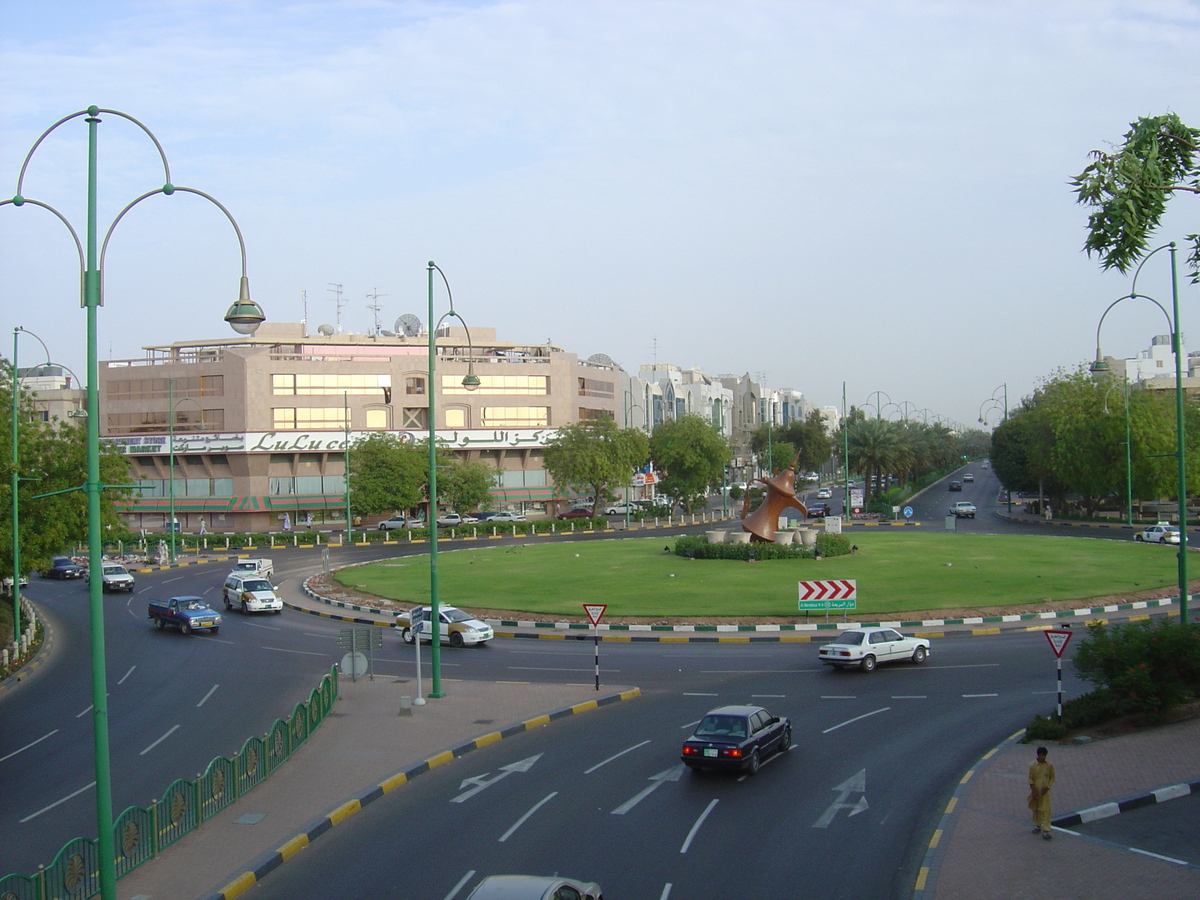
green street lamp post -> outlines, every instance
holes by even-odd
[[[427,516],[430,535],[430,607],[431,629],[431,689],[427,697],[438,698],[445,696],[441,686],[440,651],[440,615],[438,569],[438,556],[436,428],[437,411],[436,362],[436,335],[443,321],[448,318],[457,318],[466,329],[466,323],[453,308],[452,294],[444,272],[432,260],[427,263],[428,289],[428,319],[430,323],[428,341],[429,412],[428,417],[429,444],[428,451],[428,483],[429,503]],[[434,274],[435,269],[441,277],[447,292],[450,310],[434,323]],[[461,382],[468,391],[479,388],[480,380],[474,373],[473,360],[468,359],[468,373]],[[414,641],[419,649],[419,637],[414,632]],[[468,331],[468,347],[470,342]]]
[[[175,433],[176,403],[173,395],[174,379],[168,379],[169,397],[169,412],[168,416],[169,436],[169,520],[168,527],[170,535],[169,542],[169,557],[171,565],[176,562],[176,534],[175,445],[174,439]],[[190,401],[196,404],[199,409],[200,405],[194,398],[184,397],[178,402]]]
[[[873,406],[877,414],[877,420],[882,418],[882,408],[877,399],[881,396],[887,398],[889,404],[894,405],[891,400],[890,396],[885,392],[877,390],[868,395],[868,399],[864,406]],[[873,404],[871,398],[877,398]]]
[[[82,304],[86,311],[87,368],[86,397],[86,482],[89,571],[98,576],[102,566],[101,495],[98,378],[97,311],[103,300],[103,258],[110,236],[125,214],[144,199],[159,194],[194,193],[210,201],[224,213],[235,230],[241,251],[242,271],[238,298],[224,317],[237,332],[250,335],[265,318],[260,307],[250,299],[244,241],[232,214],[215,199],[199,190],[172,185],[166,156],[157,138],[138,119],[116,110],[93,107],[65,116],[42,133],[26,156],[19,173],[16,196],[0,205],[42,207],[58,218],[70,231],[79,256],[83,289]],[[140,128],[154,144],[163,166],[164,185],[141,195],[126,205],[109,226],[98,254],[97,220],[97,131],[101,113],[122,118]],[[85,243],[62,213],[46,203],[23,196],[24,177],[34,153],[50,133],[62,125],[82,116],[88,125],[87,216]],[[104,631],[104,612],[101,577],[89,579],[89,609],[92,674],[92,707],[97,829],[97,879],[102,900],[116,900],[115,867]]]
[[[1003,423],[1008,421],[1008,405],[1007,384],[1005,383],[995,389],[991,397],[980,406],[979,420],[980,424],[986,424],[987,413],[993,408],[1000,409],[1001,399],[995,395],[1003,391],[1002,409],[1003,413]],[[1007,502],[1007,508],[1008,514],[1012,512],[1011,490],[1006,486],[1005,494]]]
[[[1131,453],[1131,436],[1129,398],[1129,386],[1128,373],[1126,367],[1122,382],[1124,406],[1125,432],[1125,440],[1122,442],[1125,450],[1127,523],[1132,528],[1132,476]],[[1104,413],[1108,415],[1108,396],[1117,385],[1113,384],[1109,386],[1104,398]]]
[[[1106,316],[1116,305],[1128,299],[1147,299],[1159,308],[1166,318],[1172,339],[1172,347],[1175,358],[1176,382],[1175,389],[1177,432],[1176,451],[1173,455],[1177,458],[1178,507],[1180,538],[1177,560],[1180,612],[1180,621],[1187,624],[1189,620],[1188,608],[1189,604],[1187,570],[1187,500],[1185,423],[1181,339],[1179,328],[1179,307],[1175,241],[1154,249],[1145,256],[1135,271],[1130,293],[1110,303],[1102,315],[1097,327],[1097,348],[1096,359],[1089,368],[1094,373],[1104,373],[1110,370],[1100,348],[1100,331]],[[1148,295],[1136,292],[1137,278],[1146,262],[1155,254],[1164,249],[1169,250],[1171,271],[1172,313],[1168,313],[1161,303]]]
[[[348,390],[344,394],[344,478],[345,502],[347,522],[347,544],[352,544],[352,522],[350,476],[350,416],[348,404]]]

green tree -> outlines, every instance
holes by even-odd
[[[608,486],[626,484],[636,468],[644,463],[649,456],[649,443],[646,435],[638,429],[619,429],[612,419],[600,419],[585,423],[574,423],[559,428],[557,434],[548,443],[544,452],[544,465],[561,493],[568,488],[592,494],[596,507],[612,496]]]
[[[1200,147],[1200,130],[1185,125],[1175,113],[1139,118],[1125,135],[1123,144],[1111,152],[1093,151],[1091,163],[1072,181],[1081,204],[1091,207],[1085,250],[1099,256],[1105,269],[1115,268],[1124,273],[1145,254],[1150,236],[1159,224],[1169,198],[1178,192],[1200,194],[1200,170],[1197,163],[1197,151]],[[1194,281],[1200,280],[1200,235],[1188,235],[1192,248],[1189,259]]]
[[[832,454],[833,442],[825,427],[825,421],[819,412],[814,410],[803,420],[794,420],[782,426],[761,425],[751,437],[751,448],[765,465],[768,455],[768,441],[770,445],[770,456],[774,469],[778,470],[798,456],[797,471],[815,471],[828,462]]]
[[[389,514],[399,510],[410,510],[422,503],[428,478],[428,455],[421,445],[402,441],[394,434],[379,432],[358,440],[352,446],[350,452],[350,487],[352,508],[357,512],[370,515]]]
[[[453,509],[462,512],[484,510],[489,510],[492,506],[491,490],[496,484],[495,470],[486,463],[476,460],[455,460],[443,473],[439,473],[438,484],[438,496]]]
[[[911,471],[914,450],[905,439],[905,430],[900,424],[884,419],[867,419],[852,424],[849,431],[849,461],[852,469],[865,475],[875,476],[876,486],[872,488],[870,478],[866,483],[866,501],[868,505],[874,497],[886,490],[889,475]]]
[[[704,418],[694,415],[684,415],[672,421],[664,422],[655,428],[649,443],[650,454],[659,469],[666,474],[658,489],[675,503],[681,504],[686,512],[690,513],[697,502],[703,502],[710,486],[721,483],[723,468],[731,456],[729,445],[719,431]]]

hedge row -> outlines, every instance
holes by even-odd
[[[850,541],[843,535],[822,533],[817,536],[816,551],[795,545],[781,545],[765,542],[738,544],[709,544],[704,536],[686,535],[677,538],[674,549],[676,555],[696,559],[720,559],[741,561],[787,559],[813,559],[818,553],[822,557],[846,555],[852,551]]]

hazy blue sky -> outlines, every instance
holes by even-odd
[[[207,191],[229,208],[245,233],[253,295],[273,321],[299,321],[306,289],[311,327],[336,319],[330,282],[344,285],[343,328],[363,333],[374,322],[367,295],[378,291],[383,328],[407,311],[426,318],[425,261],[442,265],[467,324],[496,326],[501,340],[556,343],[584,357],[603,351],[630,370],[654,360],[721,373],[762,373],[770,386],[795,388],[820,404],[865,402],[874,390],[968,424],[1003,382],[1014,404],[1049,373],[1092,357],[1098,317],[1130,284],[1081,252],[1086,214],[1067,185],[1095,149],[1117,141],[1137,116],[1173,111],[1200,128],[1200,4],[1193,2],[755,2],[394,2],[0,1],[0,196],[12,196],[23,157],[47,126],[93,103],[140,119],[162,141],[175,183]],[[220,214],[197,197],[178,195],[144,201],[119,224],[109,247],[99,334],[103,357],[137,357],[143,345],[227,334],[221,315],[237,293],[236,239]],[[10,356],[13,325],[34,329],[59,359],[82,371],[84,336],[75,253],[65,228],[41,209],[0,207],[0,352]],[[133,126],[111,115],[100,127],[100,219],[104,229],[127,202],[162,183],[154,146]],[[83,232],[87,127],[77,119],[58,129],[33,156],[23,193],[58,207]],[[1133,356],[1167,327],[1153,306],[1130,302],[1107,317],[1102,347],[1113,356]],[[1200,229],[1200,198],[1176,197],[1162,233],[1164,242]],[[1148,265],[1139,289],[1169,300],[1165,253]],[[1195,334],[1200,293],[1184,279],[1182,331]],[[36,343],[22,342],[22,361],[37,361]]]

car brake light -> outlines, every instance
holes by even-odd
[[[695,754],[698,750],[695,748],[684,744],[683,749],[683,755]]]
[[[740,757],[742,754],[740,748],[731,748],[725,751],[728,756],[733,757]]]

